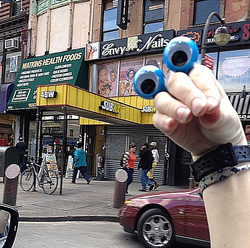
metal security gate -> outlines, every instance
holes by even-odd
[[[139,156],[138,156],[142,143],[146,142],[150,142],[154,141],[157,142],[157,148],[160,156],[160,160],[154,174],[157,182],[163,184],[164,180],[164,176],[165,152],[165,147],[167,142],[167,138],[157,129],[152,125],[139,125],[137,126],[108,126],[107,128],[105,148],[105,178],[112,180],[116,179],[115,178],[115,174],[116,170],[120,168],[120,161],[122,157],[124,152],[129,149],[129,143],[133,142],[137,145],[137,149],[135,154],[137,159],[135,166],[134,177],[134,182],[140,182],[140,173],[141,171],[136,168],[138,168]]]

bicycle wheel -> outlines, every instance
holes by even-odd
[[[32,186],[33,188],[35,176],[33,171],[32,168],[28,168],[26,169],[22,172],[20,181],[20,185],[23,191],[27,191],[31,190]]]
[[[58,184],[58,176],[56,171],[52,170],[47,170],[49,171],[44,171],[44,175],[42,176],[43,180],[41,183],[43,190],[45,194],[53,194],[57,188]]]

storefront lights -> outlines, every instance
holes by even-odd
[[[230,36],[228,28],[224,26],[221,26],[217,28],[215,32],[214,39],[216,44],[222,46],[226,45],[229,41],[230,40]]]
[[[221,19],[220,15],[216,12],[212,12],[208,17],[205,24],[202,40],[201,49],[201,64],[204,65],[205,61],[206,44],[207,38],[208,29],[210,24],[210,22],[213,16],[216,16],[220,22],[221,24],[221,26],[216,29],[214,37],[215,43],[220,46],[224,46],[225,45],[229,42],[230,38],[229,30],[228,29],[225,25],[225,22]]]

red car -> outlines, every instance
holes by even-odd
[[[119,210],[120,223],[124,228],[124,232],[137,233],[140,241],[145,247],[154,248],[163,248],[172,247],[173,243],[176,241],[189,244],[198,245],[204,247],[210,247],[209,233],[205,210],[203,201],[199,194],[199,189],[195,189],[191,191],[181,192],[164,192],[149,194],[133,197],[125,202],[123,206]]]

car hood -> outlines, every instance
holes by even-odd
[[[162,192],[152,193],[144,194],[139,196],[135,196],[129,199],[130,200],[142,200],[159,199],[164,199],[181,198],[186,197],[191,194],[195,192],[193,191],[197,191],[196,189],[194,190],[186,189],[188,190],[166,192]]]

